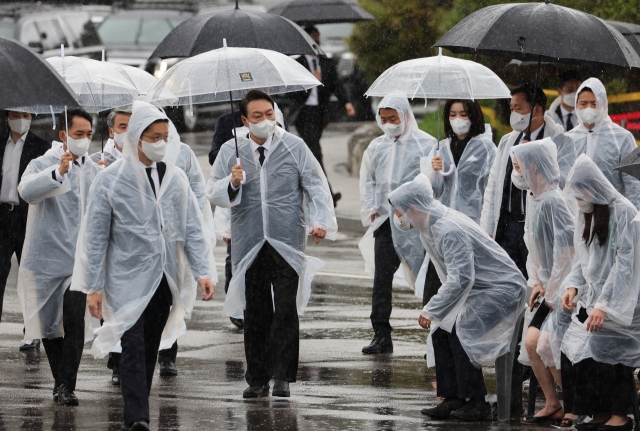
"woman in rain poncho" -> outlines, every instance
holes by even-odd
[[[608,101],[606,91],[601,81],[596,78],[589,78],[581,84],[577,92],[576,101],[576,109],[579,125],[566,134],[575,142],[576,156],[584,154],[590,157],[617,191],[631,201],[638,210],[640,207],[640,181],[629,175],[613,169],[618,164],[637,147],[635,139],[631,133],[611,121],[608,112]]]
[[[522,424],[541,424],[562,418],[562,408],[555,389],[554,380],[561,386],[560,369],[560,347],[564,333],[571,319],[571,313],[562,309],[560,285],[570,270],[573,257],[574,212],[559,189],[559,171],[556,146],[550,138],[513,147],[510,151],[514,168],[512,179],[517,188],[530,191],[527,203],[529,210],[526,217],[524,239],[528,249],[527,267],[529,288],[533,289],[529,299],[526,322],[522,336],[526,349],[521,349],[520,362],[531,366],[545,395],[546,406],[534,416],[522,419]]]
[[[565,192],[578,200],[580,211],[577,217],[574,237],[575,257],[572,269],[562,285],[564,308],[575,310],[562,343],[562,375],[565,413],[594,416],[593,423],[606,422],[620,430],[632,430],[632,424],[626,415],[632,409],[635,398],[634,368],[640,367],[640,304],[638,297],[640,290],[640,260],[637,254],[640,249],[640,226],[634,206],[618,192],[588,155],[580,155],[568,177]]]
[[[416,295],[421,297],[424,284],[417,286],[416,281],[425,257],[421,246],[418,232],[403,232],[391,221],[393,216],[388,200],[389,193],[416,177],[420,169],[420,159],[426,156],[436,143],[434,138],[419,129],[406,96],[397,93],[385,96],[378,106],[376,118],[379,127],[384,131],[384,135],[374,139],[364,153],[360,173],[361,218],[363,225],[369,227],[359,246],[365,261],[365,271],[374,277],[372,296],[371,322],[375,333],[373,342],[363,349],[363,353],[384,353],[393,351],[389,320],[392,308],[392,285],[395,273],[402,263],[404,279],[411,287],[416,289]]]
[[[429,163],[428,158],[423,160],[422,172],[428,176],[434,188],[434,193],[443,204],[466,215],[476,222],[480,222],[485,189],[487,184],[490,171],[495,159],[496,147],[492,140],[491,126],[484,124],[484,116],[478,101],[462,100],[447,100],[443,110],[444,126],[446,138],[440,142],[440,153],[443,157],[437,156]],[[440,281],[433,264],[429,263],[425,277],[425,286],[423,298],[424,306],[440,287]],[[454,167],[448,176],[443,176],[443,158],[444,165]],[[435,154],[435,146],[431,151],[431,155]]]
[[[89,316],[86,310],[86,295],[70,291],[79,226],[83,220],[91,185],[100,169],[89,157],[87,152],[91,139],[91,116],[80,108],[67,111],[67,119],[61,115],[59,137],[64,142],[54,142],[51,149],[42,156],[31,161],[22,176],[18,189],[20,196],[30,204],[24,244],[18,278],[18,292],[21,302],[25,327],[25,338],[29,340],[42,339],[48,357],[55,383],[53,394],[55,400],[64,405],[79,405],[75,393],[76,379],[84,342],[91,339]],[[65,171],[73,157],[73,165]]]
[[[437,395],[445,401],[433,409],[423,409],[423,414],[442,419],[453,417],[464,420],[481,420],[491,413],[489,406],[484,400],[486,392],[481,366],[494,364],[497,358],[509,351],[515,328],[524,308],[526,288],[526,282],[517,267],[502,248],[497,244],[472,220],[460,212],[447,208],[434,198],[428,178],[420,174],[415,180],[402,186],[390,194],[390,201],[400,219],[404,219],[404,224],[419,229],[422,242],[441,278],[442,286],[421,312],[419,323],[426,328],[431,327],[428,343],[428,364],[436,367]]]
[[[193,279],[197,279],[205,300],[211,299],[214,287],[210,279],[210,244],[200,209],[184,172],[176,168],[168,157],[163,163],[169,132],[167,117],[154,106],[144,102],[134,102],[122,158],[105,169],[96,177],[79,235],[71,289],[89,293],[87,300],[93,315],[104,317],[104,325],[97,330],[92,349],[95,356],[104,357],[121,341],[122,351],[120,366],[122,391],[124,398],[124,425],[130,427],[136,421],[149,422],[148,398],[161,338],[170,346],[183,330],[183,320],[189,317],[197,295]]]

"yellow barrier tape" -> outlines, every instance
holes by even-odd
[[[613,104],[618,103],[622,103],[640,101],[640,92],[634,92],[632,93],[628,93],[608,96],[608,103]],[[556,90],[544,89],[544,93],[549,97],[558,97],[558,93]]]

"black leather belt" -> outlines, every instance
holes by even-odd
[[[0,209],[4,209],[11,212],[17,209],[19,205],[18,204],[8,203],[0,203]]]

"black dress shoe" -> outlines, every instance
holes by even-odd
[[[119,386],[120,384],[120,374],[118,369],[114,369],[113,371],[111,380],[113,385]]]
[[[53,401],[56,403],[60,402],[59,401],[59,393],[58,388],[54,388],[53,391],[52,396],[53,394]]]
[[[597,431],[632,431],[633,429],[633,422],[630,418],[625,424],[619,426],[615,426],[603,424],[598,427],[597,426]]]
[[[35,350],[40,348],[40,341],[38,338],[37,340],[33,340],[31,343],[20,346],[19,351],[24,352]]]
[[[289,382],[283,380],[279,380],[277,378],[274,382],[274,385],[272,393],[273,396],[282,397],[290,397],[290,395]]]
[[[469,401],[462,407],[450,413],[450,418],[457,419],[462,421],[471,422],[480,421],[488,419],[491,419],[491,407],[489,403],[484,400],[484,398],[474,398]]]
[[[160,370],[159,372],[161,377],[170,377],[177,376],[178,372],[176,366],[174,362],[161,362],[160,365]]]
[[[67,389],[64,384],[59,386],[58,393],[58,401],[60,405],[65,406],[78,406],[79,402],[74,392]]]
[[[130,426],[125,425],[127,424],[123,424],[121,428],[121,431],[149,431],[150,429],[146,420],[141,419],[141,420],[136,421]]]
[[[239,319],[232,317],[230,317],[230,319],[231,323],[239,329],[244,329],[244,321],[243,319]]]
[[[261,386],[251,386],[244,390],[243,394],[243,398],[252,398],[265,397],[269,395],[269,391],[270,387],[268,384]]]
[[[452,398],[446,398],[443,402],[436,406],[432,408],[426,408],[421,410],[421,414],[429,416],[434,419],[449,419],[451,412],[460,408],[467,402],[463,399],[457,398],[450,397]]]
[[[391,337],[386,337],[376,336],[369,345],[365,346],[362,350],[362,354],[372,354],[393,353],[393,345]]]

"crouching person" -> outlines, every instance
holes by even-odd
[[[498,357],[508,352],[514,329],[524,307],[526,282],[517,267],[502,248],[494,241],[471,219],[458,211],[447,208],[434,198],[430,182],[426,176],[419,175],[411,182],[405,184],[390,194],[390,202],[394,208],[396,226],[406,229],[416,228],[420,230],[422,242],[442,281],[442,286],[425,306],[419,317],[420,326],[431,330],[428,340],[428,365],[436,365],[437,395],[445,400],[434,408],[423,409],[422,413],[437,419],[453,418],[466,421],[478,421],[491,416],[490,404],[485,401],[486,389],[481,367],[485,365],[493,365]]]

